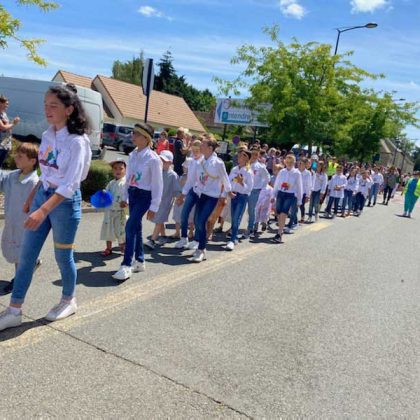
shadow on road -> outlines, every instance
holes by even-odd
[[[0,332],[0,342],[11,340],[18,337],[22,335],[27,331],[31,329],[44,326],[50,323],[43,318],[39,318],[41,319],[33,320],[28,322],[24,322],[21,326],[14,328],[8,329]]]
[[[10,281],[8,281],[0,280],[0,296],[5,296],[9,294],[10,294],[10,292],[6,293],[4,290],[4,289],[8,284],[9,286]]]
[[[103,257],[100,253],[94,252],[77,252],[74,254],[76,263],[82,262],[89,262],[89,266],[78,269],[77,274],[77,284],[82,284],[88,287],[114,287],[120,284],[111,278],[112,272],[111,270],[103,271],[92,271],[99,267],[105,267],[107,266],[106,262],[115,259],[122,259],[121,253],[114,253],[107,257]],[[54,285],[62,287],[62,283],[61,279],[53,282]]]

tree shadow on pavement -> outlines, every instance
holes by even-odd
[[[82,284],[87,287],[117,287],[120,283],[112,279],[112,271],[108,269],[107,271],[92,271],[100,267],[107,267],[107,261],[111,261],[114,259],[122,259],[122,255],[119,253],[114,253],[107,257],[103,257],[100,253],[94,252],[77,252],[74,254],[76,263],[83,261],[91,264],[89,266],[80,268],[77,271],[77,284]],[[54,285],[62,287],[62,283],[61,279],[53,282]]]

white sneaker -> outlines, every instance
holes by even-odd
[[[73,297],[70,301],[66,300],[62,300],[56,305],[51,309],[45,317],[46,320],[51,321],[55,321],[59,320],[64,319],[76,313],[77,309],[76,299]]]
[[[193,255],[191,259],[192,262],[199,263],[203,261],[204,260],[206,260],[206,256],[205,251],[196,250],[196,251]]]
[[[152,239],[148,240],[145,244],[145,246],[152,250],[154,250],[156,247],[156,242],[153,240]]]
[[[309,216],[307,220],[307,223],[312,223],[312,216]]]
[[[199,245],[200,244],[196,241],[191,241],[187,246],[188,249],[191,250],[197,250]]]
[[[132,268],[128,266],[124,266],[122,265],[118,271],[114,274],[112,276],[115,280],[124,281],[130,278],[132,273]]]
[[[5,329],[20,326],[22,323],[22,313],[15,314],[9,309],[11,308],[7,308],[7,309],[0,313],[0,331],[5,330]]]
[[[143,262],[135,261],[133,265],[132,272],[135,273],[144,272],[145,270],[145,262]]]
[[[233,251],[235,246],[234,242],[230,241],[231,242],[228,242],[225,248],[225,249],[229,251]]]
[[[180,249],[184,249],[188,248],[188,244],[189,244],[188,238],[181,238],[180,240],[175,243],[175,248]]]
[[[315,222],[318,222],[319,220],[319,215],[317,212],[315,215]]]

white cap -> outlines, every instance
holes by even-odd
[[[166,162],[173,162],[173,153],[171,151],[167,150],[163,150],[159,155],[162,160]]]

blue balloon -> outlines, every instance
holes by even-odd
[[[113,198],[111,193],[108,191],[98,190],[95,194],[91,196],[90,203],[91,201],[92,206],[98,209],[106,208],[111,206],[113,202]]]

